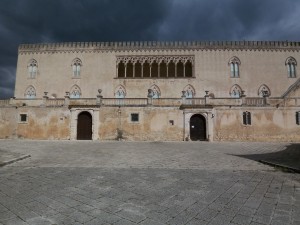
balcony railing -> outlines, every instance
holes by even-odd
[[[266,104],[266,102],[265,98],[246,98],[245,101],[245,105],[250,106],[262,106]]]
[[[252,106],[272,106],[276,107],[281,106],[291,107],[300,106],[300,97],[280,98],[258,98],[247,97],[245,98],[189,98],[185,99],[179,98],[161,98],[157,99],[139,98],[125,98],[121,99],[115,98],[86,98],[72,99],[66,98],[52,99],[42,98],[28,99],[24,98],[16,99],[4,99],[0,100],[0,106],[43,106],[49,107],[76,106],[96,106],[94,105],[103,106],[152,106],[157,107],[161,106],[172,107],[189,106],[193,107],[209,105],[208,106]]]
[[[107,106],[123,106],[132,105],[143,106],[147,105],[147,98],[119,98],[121,99],[115,98],[103,98],[102,101],[102,105]]]
[[[77,105],[81,106],[86,105],[96,105],[96,98],[79,98],[77,99],[70,99],[69,104],[70,105]]]
[[[10,104],[10,99],[2,99],[4,100],[0,100],[0,106],[6,106]]]
[[[47,99],[46,102],[46,106],[54,106],[58,107],[59,106],[63,106],[65,103],[65,99]]]
[[[205,105],[205,98],[186,98],[188,99],[184,99],[182,103],[184,105]]]
[[[179,107],[182,103],[182,99],[180,98],[159,98],[157,99],[152,99],[152,105],[155,106],[177,106]]]

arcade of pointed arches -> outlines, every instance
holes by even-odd
[[[194,56],[117,56],[117,78],[190,78],[194,77]]]

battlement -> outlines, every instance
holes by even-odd
[[[146,49],[150,50],[153,49],[157,50],[164,49],[200,49],[204,50],[206,49],[213,50],[222,49],[220,50],[239,49],[250,49],[248,50],[255,49],[283,49],[292,50],[290,49],[300,50],[300,42],[278,41],[172,41],[168,42],[162,41],[131,41],[129,42],[76,42],[54,43],[23,44],[19,45],[19,53],[25,52],[52,51],[77,50],[108,50],[112,51],[127,50],[139,50]]]

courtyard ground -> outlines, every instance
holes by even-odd
[[[0,167],[0,224],[49,225],[77,224],[96,225],[107,224],[120,225],[141,224],[139,225],[182,224],[192,225],[197,224],[223,225],[230,224],[273,225],[300,224],[300,174],[283,172],[279,169],[257,162],[261,157],[265,160],[283,158],[290,159],[282,152],[290,150],[297,154],[300,144],[276,143],[236,143],[230,142],[220,143],[198,142],[103,142],[81,141],[40,141],[0,140],[0,161],[7,162],[11,159],[24,158],[22,160]],[[290,167],[298,167],[294,160],[290,160]]]

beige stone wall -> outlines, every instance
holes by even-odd
[[[15,107],[0,107],[0,139],[11,138],[16,137],[17,127],[18,120],[17,111]]]
[[[220,108],[216,109],[216,114],[214,120],[214,140],[219,141],[275,141],[300,142],[300,126],[296,124],[296,120],[295,115],[296,111],[299,111],[299,108],[263,108],[248,108]],[[243,120],[242,116],[245,111],[251,112],[252,124],[250,125],[243,125]]]
[[[258,97],[258,89],[262,84],[266,84],[271,90],[271,97],[280,97],[298,78],[288,78],[285,63],[286,59],[291,56],[300,62],[300,56],[299,51],[293,51],[289,49],[278,50],[274,49],[240,49],[239,46],[226,49],[211,49],[171,48],[158,49],[144,48],[128,50],[99,50],[82,48],[78,49],[74,48],[54,49],[46,51],[45,49],[27,49],[26,54],[20,50],[18,58],[15,93],[15,97],[19,98],[23,98],[26,89],[30,84],[36,88],[38,98],[42,97],[47,90],[49,96],[54,94],[59,98],[63,98],[66,91],[70,91],[73,85],[78,85],[81,89],[83,98],[95,98],[100,87],[105,98],[113,98],[115,89],[118,85],[122,85],[126,88],[127,94],[126,98],[145,98],[147,95],[147,91],[154,83],[161,89],[161,98],[179,98],[183,89],[186,85],[190,84],[196,89],[196,97],[203,97],[207,89],[217,97],[229,97],[229,90],[235,84],[240,85],[248,97]],[[116,79],[116,57],[121,55],[153,55],[157,56],[172,55],[192,55],[196,58],[194,68],[195,78],[145,79]],[[230,68],[228,64],[229,60],[234,56],[238,57],[241,61],[240,70],[240,78],[230,78]],[[71,63],[74,58],[80,58],[83,65],[81,71],[81,79],[72,78],[72,70]],[[33,58],[37,60],[38,66],[38,73],[35,79],[28,78],[27,64]]]
[[[226,106],[212,109],[189,109],[181,110],[175,107],[121,107],[79,108],[70,110],[64,107],[0,107],[0,138],[14,138],[58,140],[71,139],[76,140],[77,116],[81,111],[89,111],[93,117],[93,140],[117,140],[120,138],[127,141],[183,141],[189,134],[189,120],[192,115],[197,114],[203,115],[207,121],[207,138],[211,141],[277,141],[300,142],[300,126],[296,124],[295,113],[300,109],[296,107],[283,108],[265,107],[224,107]],[[243,125],[243,120],[242,115],[245,110],[251,112],[252,118],[252,125]],[[139,122],[131,122],[131,113],[139,113]],[[21,123],[19,118],[20,114],[27,114],[29,120],[25,123]],[[172,120],[174,124],[169,123]]]
[[[120,130],[122,133],[122,139],[130,141],[181,141],[183,138],[183,118],[182,111],[171,107],[162,107],[158,108],[148,107],[120,107],[122,108],[114,107],[104,107],[106,108],[101,108],[99,116],[99,136],[100,140],[117,140],[120,136],[117,131]],[[131,113],[139,113],[139,122],[131,122]],[[170,122],[170,120],[174,121],[173,126]]]
[[[17,123],[17,135],[19,138],[32,139],[45,139],[49,140],[56,139],[62,140],[69,139],[70,133],[70,111],[66,108],[53,108],[31,107],[22,107],[17,110],[17,116],[22,113],[28,114],[28,123]]]

